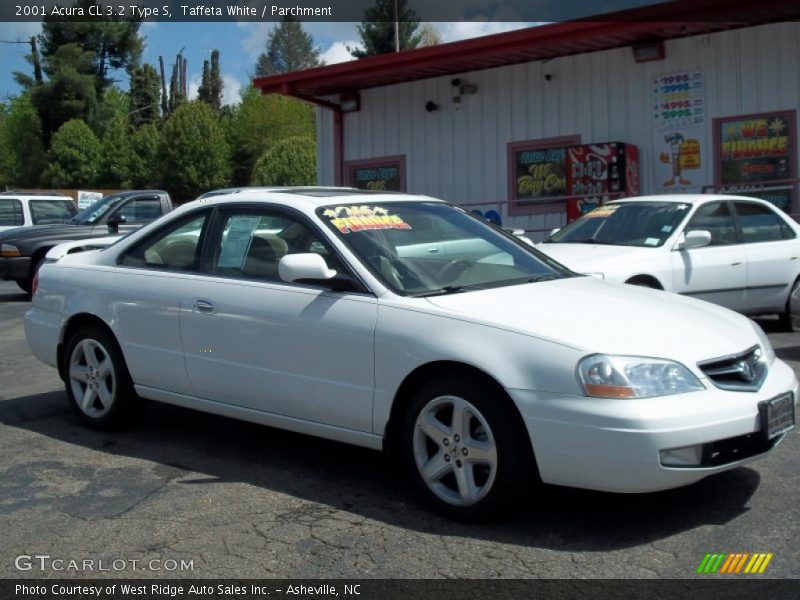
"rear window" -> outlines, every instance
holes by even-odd
[[[71,200],[31,200],[29,206],[33,224],[38,225],[64,223],[69,221],[77,213],[77,209]]]
[[[22,209],[22,205],[20,201],[16,199],[0,199],[0,226],[8,227],[9,226],[20,226],[24,224],[24,219]]]

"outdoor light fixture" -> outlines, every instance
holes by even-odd
[[[343,113],[357,112],[360,111],[360,94],[357,92],[348,92],[346,93],[342,93],[339,98],[340,102],[340,108]]]
[[[438,110],[439,109],[439,105],[435,102],[432,100],[430,100],[426,102],[425,106],[425,110],[428,112],[434,112]]]
[[[653,61],[662,60],[665,58],[665,47],[662,41],[634,46],[632,47],[635,63],[641,63]]]

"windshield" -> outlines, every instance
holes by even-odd
[[[77,212],[72,200],[30,200],[29,207],[33,224],[37,225],[67,223]]]
[[[603,205],[582,216],[548,238],[547,243],[581,243],[647,247],[659,247],[666,241],[689,213],[690,205],[685,203],[671,202],[624,202]]]
[[[319,208],[317,214],[358,256],[371,272],[393,290],[402,295],[422,296],[451,293],[560,278],[574,275],[562,266],[498,229],[457,207],[437,202],[370,203],[365,205],[344,205]]]
[[[112,207],[115,202],[120,199],[120,196],[106,196],[81,211],[73,217],[72,222],[82,224],[93,224]]]

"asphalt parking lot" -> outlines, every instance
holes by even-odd
[[[142,577],[422,578],[567,577],[627,578],[692,577],[706,552],[769,552],[775,555],[763,577],[800,577],[800,432],[793,433],[769,458],[680,489],[655,494],[623,496],[557,488],[546,488],[537,501],[513,519],[492,524],[466,525],[448,521],[429,512],[403,485],[379,453],[159,404],[151,405],[145,422],[133,431],[100,434],[83,427],[69,407],[57,372],[32,358],[24,338],[21,319],[29,304],[14,283],[0,283],[0,532],[0,577],[109,576]],[[50,555],[50,559],[128,561],[122,571],[86,572],[16,569],[18,555]],[[800,369],[800,334],[777,333],[772,321],[763,320],[779,356]],[[192,570],[169,569],[191,561]]]

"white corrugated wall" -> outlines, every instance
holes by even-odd
[[[619,141],[635,144],[640,150],[640,193],[652,192],[652,165],[660,150],[653,150],[650,79],[668,72],[701,69],[705,80],[706,122],[710,143],[713,118],[768,111],[797,109],[800,102],[800,22],[773,24],[688,38],[666,42],[666,60],[636,64],[630,47],[467,73],[459,76],[479,89],[456,105],[450,76],[365,90],[361,91],[361,111],[345,115],[344,157],[345,161],[406,154],[407,191],[427,194],[458,203],[485,202],[487,208],[501,208],[504,224],[532,229],[562,226],[564,214],[509,217],[505,208],[490,203],[507,200],[507,146],[509,142],[580,134],[583,143]],[[330,111],[318,109],[317,143],[319,183],[334,184],[333,121]],[[423,106],[431,99],[441,108],[429,114]]]

